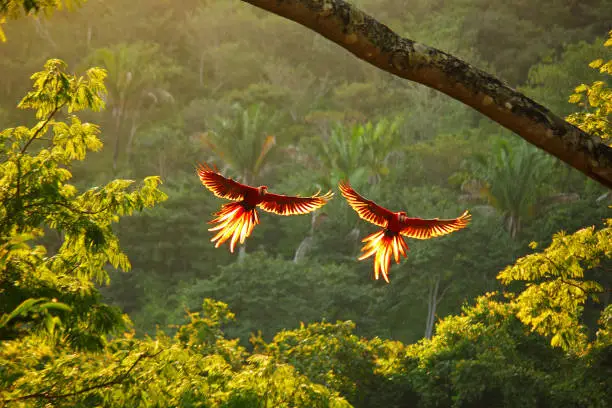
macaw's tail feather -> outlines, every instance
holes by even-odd
[[[219,224],[208,231],[220,231],[211,239],[212,243],[216,241],[215,247],[217,248],[231,237],[230,246],[230,250],[233,254],[236,242],[244,243],[245,238],[250,235],[255,225],[259,224],[258,212],[254,209],[247,210],[241,203],[227,203],[222,206],[220,211],[214,214],[217,217],[210,222],[210,224]]]
[[[381,230],[363,239],[366,244],[362,249],[363,254],[357,259],[362,260],[374,255],[374,276],[378,281],[380,274],[386,282],[389,283],[388,273],[392,254],[397,264],[400,260],[400,255],[406,257],[406,252],[409,248],[401,235],[387,231]]]

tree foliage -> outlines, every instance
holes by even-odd
[[[589,85],[582,84],[575,88],[575,93],[570,96],[569,102],[576,104],[584,110],[584,112],[575,113],[568,116],[568,121],[582,128],[592,134],[600,136],[604,139],[608,139],[612,137],[612,125],[610,121],[612,114],[612,91],[605,81],[596,81]],[[589,66],[594,69],[598,69],[601,74],[612,75],[612,59],[606,62],[602,57],[590,62]],[[604,47],[612,47],[612,31],[610,31],[608,40],[604,43]]]
[[[504,218],[504,226],[514,239],[520,233],[525,220],[536,215],[537,206],[549,187],[544,182],[551,174],[551,161],[540,152],[525,143],[512,143],[504,139],[497,141],[493,151],[486,155],[480,154],[474,157],[474,172],[478,180],[484,182],[480,192],[490,205],[502,214]],[[515,180],[521,180],[520,184],[515,183]]]
[[[73,9],[85,2],[87,0],[3,0],[0,4],[0,42],[6,42],[7,38],[2,28],[2,24],[6,22],[7,19],[17,19],[23,16],[39,14],[41,12],[48,16],[49,16],[56,10],[61,10],[62,8]]]
[[[586,346],[587,341],[584,324],[579,322],[585,303],[590,299],[599,302],[599,294],[610,289],[593,280],[598,276],[603,279],[612,257],[612,219],[608,219],[606,227],[595,231],[595,227],[584,228],[570,235],[560,232],[553,236],[552,242],[544,251],[519,258],[514,265],[507,268],[497,276],[506,285],[516,281],[527,282],[527,286],[514,300],[521,308],[517,316],[534,331],[551,337],[551,344],[566,349],[580,350]],[[538,245],[534,241],[532,249]]]
[[[122,2],[83,2],[76,12],[39,16],[68,2],[1,2],[0,11],[8,39],[0,52],[0,125],[0,187],[0,406],[409,407],[607,407],[611,384],[610,228],[610,192],[523,144],[508,143],[508,135],[453,100],[369,67],[301,28],[238,2],[138,0]],[[386,21],[396,31],[437,45],[505,78],[564,115],[579,109],[567,119],[604,139],[609,138],[609,57],[600,37],[607,32],[609,2],[597,0],[570,5],[554,0],[544,9],[527,2],[438,2],[415,0],[409,9],[395,0],[361,0],[358,5]],[[461,234],[428,241],[411,240],[408,259],[396,266],[396,277],[390,285],[370,280],[371,265],[357,261],[361,240],[372,228],[357,220],[341,199],[334,199],[313,217],[268,217],[252,238],[249,253],[240,258],[211,245],[208,221],[221,202],[200,186],[193,165],[205,161],[216,164],[230,176],[268,186],[279,193],[310,193],[347,177],[380,204],[420,217],[452,217],[467,207],[475,219]],[[58,57],[76,67],[100,66],[73,75]],[[26,74],[42,67],[29,92]]]
[[[102,304],[94,283],[108,283],[107,265],[126,270],[130,267],[127,257],[121,250],[112,226],[121,217],[151,206],[165,198],[165,194],[158,190],[159,179],[155,177],[145,179],[141,187],[131,190],[132,180],[115,180],[103,186],[94,187],[80,193],[69,181],[72,177],[71,162],[85,159],[87,152],[98,150],[103,146],[98,137],[99,129],[96,125],[82,121],[74,114],[85,109],[100,110],[103,106],[105,71],[92,68],[83,76],[67,75],[65,63],[58,60],[49,60],[42,71],[32,75],[33,89],[20,101],[19,108],[34,110],[38,121],[31,127],[21,126],[7,129],[0,133],[1,180],[0,211],[3,220],[0,224],[0,245],[3,301],[1,311],[4,315],[29,298],[45,298],[69,305],[71,310],[58,311],[64,326],[62,331],[54,331],[54,336],[74,346],[89,348],[102,346],[104,334],[125,326],[127,322],[118,309]],[[2,338],[17,338],[28,332],[31,324],[39,326],[45,320],[47,328],[53,327],[39,313],[30,318],[12,319],[2,327]],[[63,110],[67,114],[65,122],[57,119]]]

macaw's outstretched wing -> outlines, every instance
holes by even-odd
[[[471,216],[467,210],[459,217],[454,219],[428,219],[412,218],[406,217],[400,220],[400,234],[411,238],[424,239],[423,240],[448,234],[466,227],[471,219]]]
[[[255,188],[240,183],[229,178],[222,176],[219,172],[205,164],[199,164],[197,171],[198,175],[203,185],[217,197],[236,201],[243,200],[245,197],[248,191]]]
[[[317,195],[309,197],[301,197],[289,196],[267,193],[263,197],[262,201],[257,205],[262,209],[269,212],[285,216],[306,214],[315,210],[325,205],[330,200],[333,195],[331,191],[321,196]]]
[[[376,204],[372,201],[366,199],[360,195],[346,182],[339,182],[339,189],[351,207],[358,213],[359,217],[371,223],[381,227],[386,227],[389,219],[393,216],[393,213],[389,210]]]

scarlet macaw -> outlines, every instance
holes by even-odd
[[[463,228],[467,226],[471,217],[467,210],[459,217],[454,219],[424,219],[407,217],[406,212],[393,212],[376,204],[372,201],[366,199],[353,190],[348,182],[339,182],[339,189],[349,204],[358,214],[360,218],[383,228],[383,229],[366,237],[361,241],[366,243],[362,250],[363,254],[357,259],[362,260],[374,255],[374,273],[375,279],[379,279],[379,274],[389,284],[388,273],[391,260],[391,252],[397,264],[400,259],[400,254],[405,257],[408,247],[402,236],[426,240],[435,237],[445,235]]]
[[[217,197],[237,201],[222,205],[221,210],[215,213],[216,218],[212,220],[209,224],[219,224],[208,231],[220,231],[210,240],[216,243],[215,247],[217,248],[231,237],[230,250],[233,254],[236,242],[244,243],[245,238],[250,235],[255,225],[259,224],[259,218],[256,207],[272,213],[285,216],[309,213],[325,205],[333,195],[331,191],[321,196],[317,194],[311,197],[297,197],[267,193],[267,186],[252,187],[223,176],[217,171],[202,163],[197,170],[198,175],[203,185]]]

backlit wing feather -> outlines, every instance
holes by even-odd
[[[209,229],[209,231],[218,231],[215,236],[211,239],[212,243],[216,241],[215,248],[217,248],[226,241],[231,238],[230,245],[230,250],[233,254],[237,241],[243,244],[245,240],[252,232],[255,225],[259,224],[259,218],[255,208],[248,210],[240,203],[233,202],[224,204],[219,212],[215,213],[216,218],[209,223],[218,225]]]
[[[393,217],[393,213],[387,209],[378,205],[372,201],[366,199],[353,190],[351,186],[346,182],[339,182],[339,189],[351,207],[358,213],[359,217],[371,223],[381,227],[386,227],[389,219]]]
[[[466,227],[471,219],[471,215],[466,210],[460,217],[453,219],[430,219],[410,218],[406,217],[400,220],[400,234],[411,238],[422,239],[423,240],[448,234]]]
[[[362,260],[374,255],[374,277],[377,281],[381,275],[388,284],[389,282],[389,270],[392,254],[397,264],[399,264],[401,256],[406,257],[409,249],[403,237],[396,233],[388,234],[385,230],[381,230],[371,235],[362,240],[367,243],[362,249],[363,254],[357,259]]]
[[[217,197],[236,201],[243,200],[249,190],[254,188],[240,183],[229,178],[224,177],[217,171],[211,168],[206,164],[199,164],[197,171],[198,175],[203,185]]]
[[[317,194],[310,197],[299,197],[282,195],[276,194],[266,193],[258,206],[264,210],[273,213],[286,216],[291,215],[299,215],[309,213],[323,206],[330,200],[333,195],[331,191],[321,196]]]

